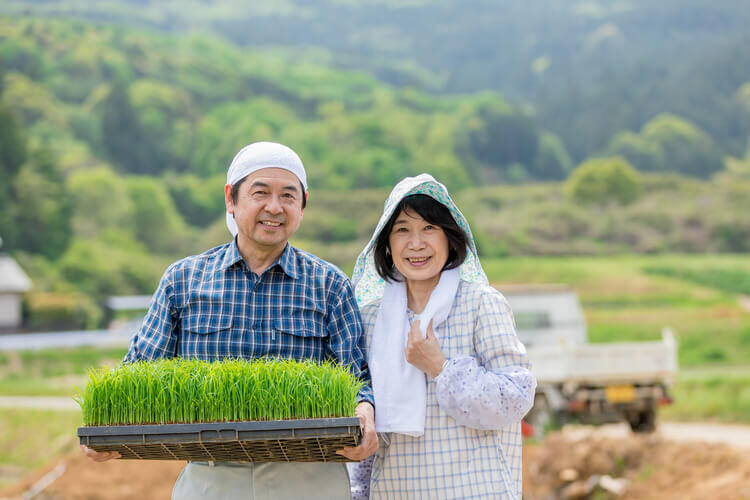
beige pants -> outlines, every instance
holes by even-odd
[[[172,500],[192,500],[221,499],[278,500],[291,499],[350,500],[349,476],[344,463],[260,463],[216,462],[214,466],[206,462],[190,462],[182,471],[173,489]]]

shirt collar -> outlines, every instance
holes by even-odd
[[[242,260],[242,258],[239,252],[236,241],[236,236],[229,244],[225,250],[225,254],[221,263],[220,268],[223,270],[227,269],[238,262]]]
[[[287,242],[285,249],[279,257],[269,268],[269,269],[277,265],[289,276],[294,279],[299,279],[299,270],[295,252],[293,247]],[[242,261],[242,257],[238,249],[235,237],[229,244],[226,250],[221,266],[223,270],[227,269],[238,262]]]

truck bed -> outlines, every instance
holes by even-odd
[[[528,352],[532,365],[532,371],[540,384],[561,383],[590,383],[596,385],[603,384],[648,382],[670,380],[677,368],[676,346],[672,333],[666,330],[661,341],[643,342],[627,342],[569,345],[540,345],[529,348]]]

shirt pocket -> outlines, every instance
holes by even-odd
[[[289,316],[276,317],[272,322],[274,334],[289,335],[302,338],[315,338],[322,339],[329,335],[322,318],[316,311],[310,310],[300,310]]]
[[[228,330],[232,327],[232,316],[228,308],[224,307],[220,304],[202,303],[189,308],[183,313],[181,321],[181,330],[188,333],[202,335],[207,335]]]

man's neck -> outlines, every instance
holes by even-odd
[[[286,246],[286,242],[280,246],[270,247],[265,247],[245,241],[238,237],[237,242],[238,251],[243,259],[252,271],[258,275],[262,274],[268,268],[281,256]]]

